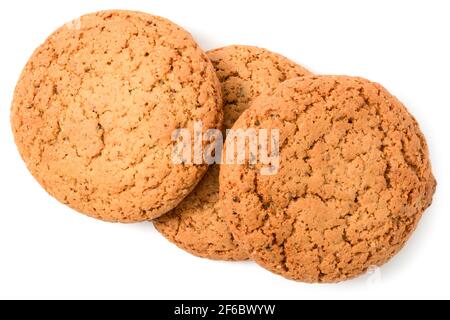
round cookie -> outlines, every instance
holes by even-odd
[[[193,192],[178,207],[168,214],[154,221],[155,228],[172,242],[181,248],[197,256],[213,259],[226,260],[243,260],[248,258],[248,253],[236,244],[223,218],[218,201],[219,189],[218,179],[219,173],[219,165],[213,165]],[[261,48],[246,46],[229,46],[207,52],[215,68],[222,85],[224,100],[224,125],[226,129],[230,128],[243,111],[248,108],[251,101],[265,91],[273,89],[283,80],[310,74],[307,70],[297,65],[286,58]]]
[[[15,140],[21,155],[32,174],[52,196],[76,210],[93,217],[113,222],[135,222],[155,218],[174,208],[183,198],[189,194],[207,170],[207,165],[174,164],[172,160],[172,132],[178,128],[192,129],[194,121],[201,121],[204,128],[222,128],[221,88],[213,67],[206,55],[187,32],[166,19],[138,12],[120,11],[105,11],[86,15],[58,29],[35,51],[23,70],[15,91],[11,119]]]
[[[268,270],[291,279],[307,282],[335,282],[351,278],[364,273],[370,266],[381,265],[398,252],[414,230],[423,212],[431,203],[436,184],[431,169],[426,142],[415,120],[401,103],[381,86],[364,79],[341,76],[312,76],[286,81],[267,97],[257,99],[239,119],[232,129],[255,129],[272,128],[279,129],[279,166],[274,175],[263,175],[260,170],[264,165],[222,165],[220,171],[220,196],[225,217],[236,240],[251,252],[250,258]]]

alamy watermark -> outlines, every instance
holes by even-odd
[[[66,27],[70,30],[81,30],[82,25],[81,24],[81,18],[77,18],[65,24]]]
[[[252,128],[246,129],[230,129],[226,130],[226,139],[224,143],[224,137],[221,130],[215,129],[209,129],[204,132],[202,122],[198,121],[194,123],[193,131],[185,128],[175,130],[172,134],[172,141],[175,142],[172,154],[172,161],[176,164],[229,164],[248,165],[254,167],[258,166],[261,175],[273,175],[278,173],[280,163],[279,156],[279,142],[280,138],[279,129],[274,128],[270,129],[256,129]]]

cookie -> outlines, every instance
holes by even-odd
[[[12,128],[19,151],[31,173],[52,196],[76,210],[92,217],[115,222],[135,222],[155,218],[171,210],[192,191],[207,170],[207,165],[174,164],[172,157],[173,146],[172,133],[177,128],[192,129],[194,121],[202,121],[204,129],[222,127],[222,111],[220,85],[212,65],[206,55],[187,32],[166,19],[138,12],[120,11],[106,11],[86,15],[58,29],[36,50],[26,65],[16,87],[12,108]]]
[[[402,104],[380,85],[361,78],[338,76],[312,76],[286,81],[267,97],[255,100],[251,107],[239,119],[232,129],[279,129],[279,165],[273,174],[262,174],[263,164],[250,165],[247,159],[243,165],[222,165],[220,171],[220,196],[225,218],[236,240],[248,249],[251,258],[266,269],[288,278],[305,282],[336,282],[360,275],[370,267],[382,265],[399,251],[413,232],[423,212],[431,203],[436,184],[432,174],[427,145],[417,123]]]
[[[213,259],[226,260],[245,260],[249,255],[236,244],[223,218],[218,201],[219,187],[218,181],[219,169],[218,165],[213,165],[206,175],[193,192],[175,209],[170,213],[154,221],[155,228],[168,239],[181,248],[197,256]],[[309,74],[307,70],[297,65],[286,58],[264,49],[247,46],[229,46],[207,52],[215,68],[222,86],[224,101],[224,118],[225,128],[230,128],[243,111],[248,108],[251,101],[262,93],[275,87],[284,80]]]

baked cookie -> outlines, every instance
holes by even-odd
[[[245,260],[248,256],[247,252],[237,246],[223,219],[218,201],[219,187],[218,182],[219,166],[214,164],[193,192],[175,209],[170,213],[154,221],[155,228],[171,241],[181,248],[195,255],[212,259],[229,260]],[[309,74],[307,70],[297,65],[286,58],[264,49],[247,46],[229,46],[207,52],[215,68],[222,85],[224,100],[224,118],[225,128],[230,128],[243,111],[249,107],[250,102],[264,92],[275,87],[284,80]]]
[[[380,85],[364,79],[341,76],[312,76],[286,81],[267,97],[255,100],[251,107],[239,119],[232,129],[279,129],[279,167],[272,176],[261,174],[262,164],[248,165],[222,165],[220,171],[220,196],[225,217],[236,240],[249,250],[251,258],[268,270],[291,279],[307,282],[335,282],[351,278],[364,273],[369,267],[383,264],[400,250],[415,228],[423,212],[431,203],[436,184],[431,169],[426,142],[415,120],[401,103]]]
[[[202,121],[204,129],[222,127],[222,113],[220,83],[208,58],[187,32],[166,19],[138,12],[120,11],[106,11],[87,15],[58,29],[34,53],[25,67],[16,88],[12,108],[12,126],[16,142],[21,155],[32,174],[51,195],[78,211],[99,219],[118,222],[135,222],[155,218],[174,208],[183,198],[189,194],[207,170],[207,165],[174,164],[172,160],[172,132],[178,128],[192,128],[195,121]]]

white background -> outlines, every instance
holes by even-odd
[[[192,1],[15,1],[0,1],[0,221],[0,298],[125,298],[178,299],[231,298],[237,299],[392,298],[450,298],[450,208],[448,203],[450,195],[450,1],[307,1]],[[214,262],[194,257],[180,250],[160,236],[149,223],[133,225],[108,224],[78,214],[49,197],[27,171],[14,145],[9,122],[9,109],[15,84],[22,68],[33,51],[56,28],[80,15],[102,9],[119,9],[139,10],[166,17],[188,29],[206,50],[231,44],[247,44],[261,46],[285,55],[317,73],[359,75],[381,83],[402,100],[419,121],[429,143],[433,167],[438,183],[433,205],[426,213],[413,237],[399,255],[372,275],[335,285],[310,285],[289,281],[268,272],[249,262],[237,263]]]

